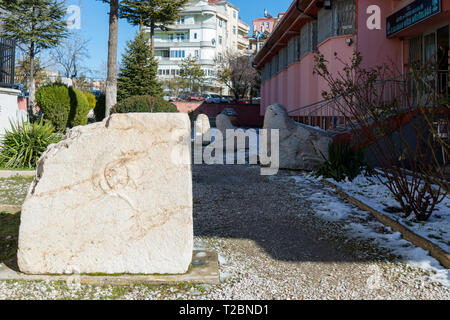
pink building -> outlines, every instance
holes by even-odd
[[[263,33],[267,31],[268,33],[272,33],[273,30],[277,21],[277,18],[261,18],[253,20],[253,31]]]
[[[335,51],[341,59],[349,61],[355,49],[361,52],[365,66],[375,66],[393,62],[398,70],[399,75],[407,71],[411,61],[427,61],[433,54],[438,56],[438,68],[443,74],[441,86],[450,93],[448,79],[449,68],[450,16],[450,0],[333,0],[329,1],[307,0],[295,0],[274,29],[271,36],[255,57],[252,64],[263,73],[261,93],[261,111],[263,115],[268,105],[275,103],[283,103],[294,118],[314,115],[313,111],[323,100],[321,93],[328,88],[323,80],[313,74],[314,56],[319,50],[331,64],[331,72],[338,72],[341,67],[340,63],[333,63]]]

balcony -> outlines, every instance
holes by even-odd
[[[250,30],[250,26],[246,23],[241,20],[239,20],[238,27],[239,31],[241,31],[246,34],[248,34]]]
[[[162,41],[156,40],[155,43],[155,49],[159,49],[180,48],[193,47],[197,48],[208,47],[214,48],[216,45],[211,42],[213,41],[198,41],[194,42],[189,40],[176,41]]]
[[[161,57],[157,57],[158,63],[159,61],[159,66],[160,68],[163,66],[176,66],[184,59],[180,58],[173,58]],[[207,59],[200,59],[198,62],[203,66],[215,66],[216,64],[217,63],[213,60]]]
[[[208,14],[212,15],[216,14],[217,10],[215,6],[206,5],[204,6],[197,6],[189,7],[185,8],[182,12],[182,14]]]
[[[244,37],[243,35],[239,34],[238,37],[238,44],[243,46],[248,47],[249,45],[249,39]]]
[[[171,31],[178,31],[194,29],[216,29],[216,24],[214,23],[203,22],[201,23],[196,23],[172,24],[167,26],[170,32]]]

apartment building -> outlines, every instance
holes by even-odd
[[[265,17],[253,20],[252,25],[252,36],[249,40],[249,46],[248,50],[253,54],[257,53],[264,45],[265,42],[273,31],[278,23],[284,15],[284,11],[283,13],[279,13],[277,17],[273,17],[265,12]]]
[[[167,26],[167,31],[158,30],[155,34],[155,55],[159,61],[158,76],[161,80],[169,80],[180,74],[180,65],[182,60],[190,56],[197,57],[206,76],[205,85],[205,91],[216,92],[226,94],[226,87],[216,81],[217,67],[217,60],[222,59],[227,52],[240,52],[245,53],[248,48],[250,26],[239,19],[239,9],[227,1],[213,0],[192,0],[182,11],[180,19],[175,24]]]

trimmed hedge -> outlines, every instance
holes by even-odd
[[[60,84],[53,84],[39,88],[36,93],[36,101],[41,110],[42,110],[44,119],[48,121],[55,127],[57,131],[62,131],[69,127],[87,124],[87,116],[90,110],[90,105],[87,97],[82,91]]]
[[[46,120],[50,121],[57,131],[65,130],[68,124],[71,107],[71,101],[69,93],[69,89],[67,86],[60,84],[53,84],[55,85],[50,85],[39,88],[36,93],[36,100],[37,104],[40,108],[43,113]]]
[[[72,88],[69,88],[69,92],[71,99],[71,110],[69,120],[70,127],[73,127],[82,125],[86,125],[88,120],[87,117],[90,110],[88,101],[86,97],[82,91]]]
[[[174,113],[178,112],[176,106],[160,97],[144,96],[132,96],[132,97],[125,99],[121,101],[115,106],[111,109],[111,114],[116,113],[164,113]]]
[[[89,105],[89,110],[95,109],[97,101],[95,95],[89,92],[84,92],[84,94],[88,101]]]

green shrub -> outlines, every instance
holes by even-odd
[[[169,113],[178,112],[177,108],[171,103],[159,97],[143,96],[134,96],[120,101],[117,105],[112,108],[111,113],[137,113],[141,112],[152,113],[160,113],[165,112]]]
[[[338,182],[344,180],[347,178],[351,181],[360,174],[367,168],[363,151],[361,149],[353,150],[348,142],[344,142],[342,143],[332,143],[329,147],[329,159],[318,169],[313,173],[317,177],[322,176],[325,178],[331,178]]]
[[[96,105],[94,109],[95,116],[97,121],[102,121],[105,117],[105,112],[106,106],[105,108],[106,102],[106,98],[105,94],[102,93],[97,100]]]
[[[19,124],[11,123],[11,131],[6,130],[3,138],[0,144],[0,166],[7,168],[35,168],[39,158],[49,145],[58,142],[62,139],[62,135],[59,133],[55,133],[55,128],[50,123],[42,121],[32,123],[26,122]]]
[[[36,94],[36,100],[38,105],[42,111],[44,119],[50,121],[53,126],[59,131],[63,131],[68,127],[72,127],[80,125],[85,125],[87,122],[87,118],[90,108],[88,99],[82,91],[58,83],[39,88]]]
[[[52,125],[59,131],[65,130],[68,124],[69,116],[71,109],[71,101],[69,93],[69,89],[67,86],[60,84],[56,84],[54,85],[50,85],[39,88],[36,93],[36,100],[37,104],[40,108],[43,113],[45,119],[51,122]]]
[[[84,92],[84,94],[88,101],[89,105],[89,110],[91,110],[95,108],[96,106],[96,102],[97,102],[96,98],[93,93],[88,92]]]
[[[88,120],[87,117],[90,110],[88,100],[82,91],[70,87],[69,92],[71,103],[71,108],[69,118],[69,126],[72,127],[83,125],[86,125]]]

